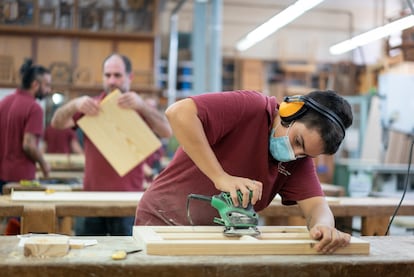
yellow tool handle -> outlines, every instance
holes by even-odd
[[[114,260],[121,260],[126,259],[126,258],[128,254],[136,253],[142,251],[142,249],[137,249],[139,250],[128,251],[128,252],[124,250],[120,250],[113,253],[111,257]]]

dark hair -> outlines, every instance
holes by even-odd
[[[39,65],[33,65],[33,61],[30,59],[25,59],[25,61],[21,67],[19,73],[20,71],[21,79],[21,85],[22,89],[30,89],[32,82],[36,80],[39,80],[39,77],[43,76],[45,74],[50,74],[49,70],[43,66]]]
[[[303,123],[308,129],[316,129],[321,136],[324,143],[324,154],[334,154],[338,149],[344,137],[343,132],[340,126],[328,118],[324,115],[313,109],[309,108],[302,117],[296,121]],[[335,92],[331,90],[324,91],[314,91],[307,94],[307,97],[311,98],[337,115],[341,120],[346,129],[351,125],[353,120],[353,116],[351,107],[347,100],[340,96]]]
[[[122,59],[125,66],[125,70],[127,74],[131,73],[132,71],[132,64],[130,60],[127,56],[120,54],[114,53],[108,56],[104,59],[103,64],[104,65],[106,61],[110,58],[114,56],[117,56],[121,58]]]

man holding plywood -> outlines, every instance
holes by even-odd
[[[165,117],[154,108],[146,104],[138,94],[130,90],[130,85],[133,77],[131,62],[127,57],[117,54],[112,54],[103,61],[103,80],[104,92],[96,97],[83,96],[72,100],[57,110],[52,119],[52,126],[56,128],[81,127],[85,134],[84,143],[85,158],[84,191],[143,191],[143,184],[144,176],[142,163],[147,156],[161,145],[152,131],[160,137],[171,137],[171,129]],[[80,228],[78,235],[131,235],[134,218],[126,217],[124,218],[85,218],[84,226]]]

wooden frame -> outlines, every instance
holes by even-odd
[[[241,237],[227,237],[223,235],[223,227],[219,226],[134,226],[133,233],[134,238],[147,254],[158,255],[298,255],[321,254],[312,247],[318,242],[309,237],[309,233],[305,226],[258,226],[261,233],[260,237],[243,236]],[[346,247],[338,249],[334,254],[361,254],[365,255],[369,254],[370,243],[352,236],[350,245]]]

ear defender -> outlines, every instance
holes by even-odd
[[[334,123],[339,127],[340,127],[343,133],[343,138],[345,135],[345,131],[346,129],[339,116],[329,109],[320,104],[314,100],[308,97],[301,95],[294,96],[288,96],[284,97],[284,101],[280,104],[279,109],[279,114],[283,122],[290,122],[299,118],[310,108],[318,112],[326,117]]]
[[[302,99],[303,97],[299,95],[295,96],[288,96],[284,97],[284,101],[280,104],[279,109],[279,114],[282,120],[286,122],[290,122],[299,118],[307,111],[307,106],[305,105],[305,101]]]

